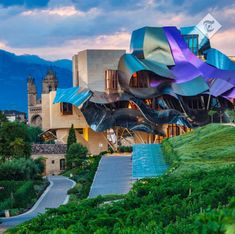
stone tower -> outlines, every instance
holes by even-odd
[[[29,76],[27,80],[27,86],[28,104],[28,123],[33,126],[41,127],[42,123],[42,119],[41,115],[42,113],[41,105],[41,99],[38,99],[37,96],[37,91],[36,87],[35,80],[32,76]]]
[[[35,79],[31,76],[29,76],[27,82],[28,99],[28,107],[31,106],[35,106],[37,103],[37,92],[35,83]]]
[[[49,93],[51,91],[56,91],[58,86],[58,80],[55,73],[52,69],[49,69],[47,74],[43,80],[43,82],[42,93],[45,94]]]

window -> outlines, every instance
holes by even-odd
[[[60,104],[60,110],[63,115],[72,115],[73,113],[73,111],[72,104],[68,103],[64,103],[66,102]]]
[[[169,124],[167,129],[167,133],[168,137],[171,137],[180,135],[180,128],[175,124]]]
[[[65,159],[61,159],[60,162],[60,170],[65,170]]]
[[[53,160],[50,162],[53,164],[56,162]]]
[[[48,87],[48,91],[51,92],[52,90],[52,86],[50,84]]]
[[[75,130],[79,131],[77,132],[82,135],[83,133],[83,128],[79,128]]]
[[[105,73],[105,89],[108,91],[117,90],[118,88],[118,74],[116,70],[106,70]]]
[[[186,43],[191,51],[196,55],[198,55],[198,35],[196,34],[190,34],[186,35],[182,35]]]

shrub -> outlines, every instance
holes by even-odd
[[[118,152],[125,153],[123,152],[128,152],[128,153],[132,152],[132,146],[121,146],[119,147],[118,148]]]
[[[69,148],[66,154],[66,157],[67,165],[69,168],[73,167],[77,167],[81,166],[82,163],[86,157],[87,153],[88,153],[88,149],[86,147],[79,143],[73,143]]]
[[[18,189],[14,195],[14,207],[20,208],[24,208],[28,206],[29,202],[30,200],[31,202],[32,198],[36,196],[33,183],[32,181],[27,181]]]
[[[22,180],[33,179],[37,176],[40,171],[36,164],[32,159],[28,159],[20,158],[21,159],[17,159],[11,160],[1,164],[0,167],[0,180]]]

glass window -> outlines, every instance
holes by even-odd
[[[61,159],[60,162],[60,170],[65,170],[65,159]]]
[[[73,113],[73,109],[72,104],[68,103],[64,103],[66,102],[60,104],[60,110],[63,115],[72,115]]]

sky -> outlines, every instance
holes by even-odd
[[[235,55],[235,1],[233,0],[167,0],[0,0],[0,48],[18,54],[36,54],[43,58],[50,60],[55,60],[65,58],[71,59],[74,54],[81,50],[88,49],[124,49],[129,50],[131,32],[136,29],[145,26],[190,26],[198,24],[201,19],[209,13],[223,26],[211,39],[211,45],[228,55]]]

